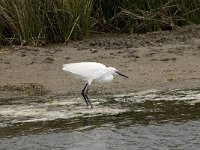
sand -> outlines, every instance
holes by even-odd
[[[90,94],[106,94],[127,93],[144,90],[153,89],[169,89],[182,88],[187,89],[200,87],[200,26],[186,26],[172,31],[166,31],[141,34],[102,34],[94,35],[90,38],[75,42],[71,41],[66,45],[50,45],[43,47],[17,46],[2,47],[0,50],[0,91],[1,97],[11,96],[42,95],[67,95],[80,93],[85,84],[83,81],[76,79],[69,73],[62,71],[62,64],[86,61],[93,61],[102,63],[108,66],[112,66],[116,68],[121,72],[130,77],[126,80],[120,76],[115,76],[113,82],[103,84],[94,82],[91,86]]]

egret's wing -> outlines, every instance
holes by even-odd
[[[101,76],[107,72],[106,70],[106,66],[102,64],[94,62],[82,62],[80,63],[75,63],[65,64],[63,65],[63,69],[64,71],[68,71],[74,74],[79,76],[84,79],[93,79],[91,80],[99,78]]]

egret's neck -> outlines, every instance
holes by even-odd
[[[115,74],[116,69],[112,67],[107,67],[107,74],[111,74],[111,75]]]
[[[100,80],[102,82],[109,82],[113,80],[113,75],[111,74],[106,74],[108,75],[104,75]]]

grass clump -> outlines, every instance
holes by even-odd
[[[6,45],[7,44],[15,43],[20,44],[27,43],[25,44],[37,45],[39,42],[44,40],[45,38],[44,30],[42,17],[43,13],[40,8],[41,8],[41,3],[38,2],[40,1],[28,0],[2,0],[0,5],[1,15],[1,28],[3,28],[3,32],[2,34],[6,40],[4,41]]]
[[[97,0],[101,8],[99,10],[103,10],[103,13],[98,13],[100,17],[101,23],[105,25],[113,31],[125,32],[134,33],[148,32],[160,30],[165,30],[174,29],[175,27],[193,23],[200,24],[200,0],[193,0],[192,2],[187,0],[159,0],[161,1],[153,0],[142,0],[138,1],[136,0],[114,1],[110,0],[106,1]],[[107,3],[110,4],[111,5],[107,5]]]
[[[58,28],[60,34],[64,40],[65,44],[69,39],[77,40],[75,39],[81,39],[84,37],[88,37],[90,33],[92,30],[93,26],[95,23],[95,19],[91,17],[91,14],[93,6],[92,0],[82,0],[84,1],[76,0],[63,0],[58,3],[55,15],[56,17]]]
[[[1,21],[0,24],[1,33],[4,39],[4,44],[9,44],[13,43],[18,44],[26,44],[35,46],[44,44],[48,42],[66,42],[70,39],[79,39],[88,36],[92,28],[93,23],[93,19],[90,14],[92,9],[92,0],[82,0],[84,1],[76,0],[0,0],[0,17]]]
[[[43,45],[47,43],[57,42],[66,43],[70,40],[82,39],[89,36],[91,32],[120,32],[137,33],[161,30],[170,30],[180,26],[194,23],[199,25],[200,21],[200,0],[149,0],[108,0],[0,0],[0,44],[3,45],[17,44],[38,46],[39,45]]]

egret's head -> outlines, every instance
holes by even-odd
[[[117,69],[113,67],[107,67],[108,72],[111,74],[116,74]]]
[[[119,72],[116,68],[112,67],[108,67],[108,71],[109,73],[118,75],[128,78],[127,76],[120,73]]]

